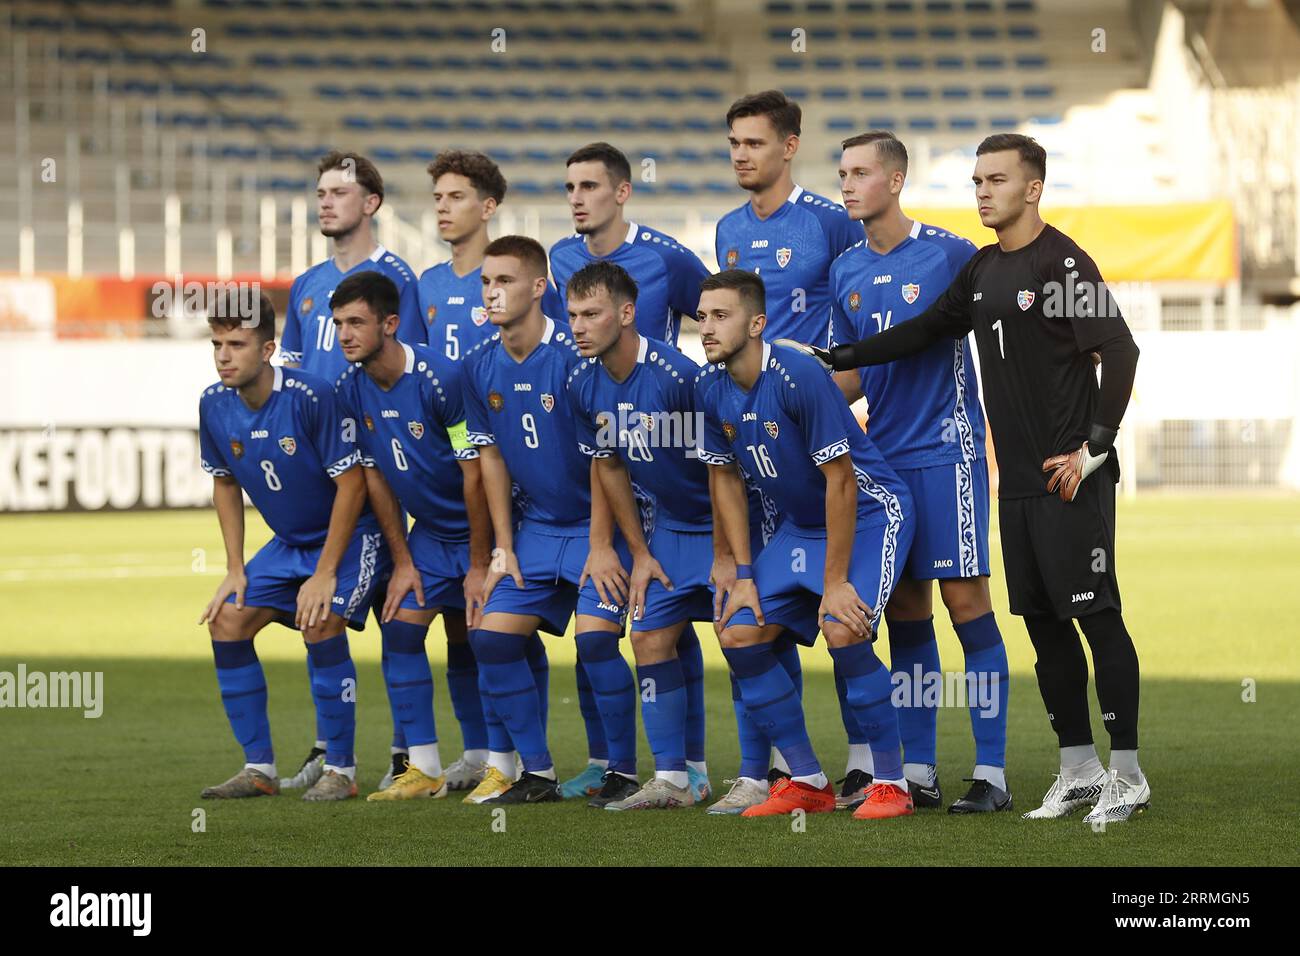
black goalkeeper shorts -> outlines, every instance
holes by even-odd
[[[1021,616],[1053,616],[1061,620],[1080,617],[1108,609],[1122,609],[1115,567],[1115,484],[1102,469],[1081,483],[1074,501],[1066,503],[1056,493],[1030,498],[999,499],[999,518],[1001,541],[1011,612]]]

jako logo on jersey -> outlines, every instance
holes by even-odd
[[[373,420],[370,414],[366,413],[364,416],[364,422],[368,430],[373,431],[375,430]]]
[[[237,439],[231,439],[230,443],[231,451],[236,458],[242,458],[244,454],[244,447],[241,441]]]
[[[476,326],[481,326],[488,320],[488,314],[486,308],[481,306],[471,309],[471,318]]]
[[[1083,601],[1093,600],[1095,596],[1094,591],[1089,591],[1085,592],[1072,594],[1072,603],[1075,603]]]
[[[464,305],[464,296],[450,296],[447,300],[447,305]]]
[[[725,257],[727,268],[733,268],[737,265],[739,257],[738,250],[733,248],[728,250]]]
[[[519,392],[531,392],[531,383],[514,383],[514,391]]]
[[[873,278],[873,285],[892,283],[892,275],[886,274],[884,275],[878,275]]]
[[[852,291],[848,298],[848,306],[851,311],[856,311],[859,309],[861,302],[861,297],[859,291]]]
[[[296,440],[291,436],[286,436],[279,439],[279,445],[286,454],[292,456],[296,451]]]
[[[751,242],[751,249],[764,249],[769,247],[769,239],[756,239]]]
[[[494,391],[490,391],[488,395],[488,403],[491,410],[498,412],[502,411],[504,407],[504,400],[502,395],[498,392]]]
[[[910,305],[915,302],[919,295],[920,288],[918,284],[908,283],[901,286],[901,294],[906,303]]]
[[[427,320],[431,323],[435,320],[437,309],[435,305],[430,305],[427,309]]]
[[[412,436],[417,440],[421,439],[424,433],[424,426],[422,422],[418,421],[408,421],[408,429]]]
[[[737,436],[737,429],[731,422],[723,421],[722,426],[724,435],[729,442],[734,442]]]
[[[300,312],[305,313],[309,312],[313,304],[313,299],[309,296],[300,304]]]
[[[943,560],[935,560],[932,567],[936,569],[943,568],[950,568],[954,566],[954,563],[952,559],[947,559]]]
[[[764,427],[771,438],[776,439],[778,436],[778,423],[774,421],[764,421]]]
[[[269,432],[263,429],[261,430],[254,430],[250,432],[250,438],[253,439],[269,437]]]
[[[757,421],[757,417],[756,413],[751,411],[742,413],[742,422]]]
[[[791,248],[781,248],[776,251],[776,260],[779,267],[785,268],[791,260],[792,252]]]
[[[547,393],[542,393],[540,397],[542,406],[547,413],[549,413],[553,410],[554,404],[554,395]]]
[[[1017,304],[1022,311],[1028,310],[1031,306],[1035,298],[1035,293],[1028,290],[1020,290],[1017,294]]]
[[[397,410],[391,409],[384,409],[380,411],[382,419],[388,419],[399,418],[400,414]]]

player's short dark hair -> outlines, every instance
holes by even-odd
[[[260,293],[259,301],[253,304],[253,314],[244,308],[244,297],[235,283],[229,283],[215,292],[210,303],[207,321],[211,329],[232,330],[236,328],[255,328],[259,344],[274,340],[276,331],[274,306],[267,293]]]
[[[368,192],[379,196],[382,202],[384,195],[383,179],[374,163],[358,153],[333,150],[320,158],[318,162],[318,177],[328,171],[335,169],[346,170],[351,169],[358,184]]]
[[[484,153],[471,150],[448,150],[439,153],[427,167],[427,171],[435,184],[442,175],[449,173],[462,175],[476,188],[480,200],[491,197],[499,204],[503,201],[507,190],[507,182],[496,163]]]
[[[988,136],[981,142],[976,151],[977,156],[995,152],[1010,151],[1018,152],[1020,160],[1029,170],[1033,178],[1045,181],[1046,151],[1034,138],[1025,135],[1014,133],[1000,133]]]
[[[540,243],[529,237],[517,235],[506,235],[498,238],[489,243],[484,252],[484,256],[509,256],[519,259],[526,267],[530,267],[535,275],[545,278],[548,274],[546,252]]]
[[[627,271],[620,265],[604,260],[598,260],[587,265],[575,272],[568,282],[566,293],[568,300],[581,299],[591,295],[599,289],[604,289],[610,296],[615,306],[619,307],[628,302],[636,303],[638,291],[636,283]]]
[[[365,302],[374,315],[382,322],[387,316],[399,313],[400,295],[396,285],[392,279],[382,273],[372,270],[366,270],[347,277],[335,288],[330,300],[332,310],[357,301]]]
[[[800,135],[801,129],[802,111],[798,104],[779,90],[771,89],[743,96],[733,103],[726,114],[727,125],[730,130],[737,118],[756,116],[767,116],[780,138],[784,139],[791,135]]]
[[[616,187],[623,182],[631,180],[631,165],[626,155],[616,147],[606,142],[595,142],[581,147],[573,152],[566,161],[566,168],[576,163],[593,161],[602,163],[608,174],[612,183]]]
[[[742,303],[749,311],[752,316],[766,312],[766,297],[765,286],[758,273],[737,269],[730,269],[706,277],[701,281],[700,288],[701,293],[715,290],[728,289],[736,291]]]
[[[906,175],[908,167],[908,156],[905,146],[892,132],[883,130],[873,130],[847,138],[840,145],[843,150],[862,145],[874,145],[878,157],[884,166],[891,166],[900,170]]]

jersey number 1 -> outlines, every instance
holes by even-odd
[[[992,329],[997,332],[1000,356],[1001,358],[1005,359],[1005,355],[1003,335],[1002,324],[1003,320],[1000,319],[992,324]]]

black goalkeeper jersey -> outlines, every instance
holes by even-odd
[[[1074,241],[1049,224],[1031,244],[1006,253],[996,243],[981,248],[959,272],[942,296],[921,315],[886,334],[856,345],[873,365],[893,358],[908,326],[925,326],[930,335],[958,338],[973,330],[978,349],[985,408],[993,437],[999,468],[999,498],[1022,498],[1047,494],[1043,460],[1080,448],[1095,420],[1099,389],[1092,353],[1111,340],[1130,337],[1128,327],[1106,289],[1095,263]],[[1115,453],[1106,462],[1113,480],[1119,476]]]

